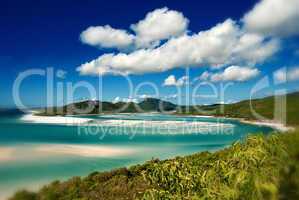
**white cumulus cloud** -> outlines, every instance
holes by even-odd
[[[189,20],[185,18],[183,14],[177,11],[171,10],[165,7],[166,8],[160,8],[148,13],[144,19],[135,24],[131,25],[132,30],[136,33],[136,45],[139,47],[146,47],[155,46],[159,44],[160,40],[168,39],[168,38],[181,35],[186,32],[188,26]]]
[[[166,99],[177,99],[178,98],[178,94],[169,94],[171,95],[167,95],[162,98]]]
[[[208,30],[199,32],[200,33],[189,35],[185,34],[176,38],[172,38],[162,45],[153,49],[140,49],[130,53],[104,54],[94,60],[81,65],[77,69],[82,74],[93,74],[97,75],[114,74],[140,74],[156,72],[161,72],[176,68],[187,67],[199,67],[204,65],[215,66],[232,64],[237,63],[246,63],[255,64],[255,62],[261,62],[275,53],[279,48],[279,42],[271,39],[266,39],[261,36],[255,36],[259,38],[246,35],[240,28],[235,21],[229,19],[224,22],[219,24]]]
[[[166,86],[171,86],[176,85],[176,79],[174,75],[171,75],[167,77],[164,81],[163,85]]]
[[[121,98],[117,96],[117,98],[116,96],[112,102],[114,103],[117,103],[121,101]]]
[[[287,69],[286,67],[280,69],[274,72],[274,79],[276,83],[280,83],[294,81],[299,80],[299,66],[295,67],[292,67]]]
[[[133,44],[135,35],[130,34],[126,31],[121,29],[115,29],[111,27],[108,25],[104,26],[91,26],[81,33],[80,38],[82,42],[90,45],[95,46],[106,48],[118,48],[122,49],[123,48],[127,48],[131,45]]]
[[[195,80],[207,81],[210,77],[211,74],[207,71],[206,71],[202,73],[198,79]]]
[[[245,26],[247,30],[259,33],[280,36],[291,36],[299,34],[299,0],[263,0],[256,4],[254,8],[245,15],[243,19]]]
[[[122,102],[129,103],[138,103],[138,99],[136,98],[128,97],[130,98],[124,98],[123,97]]]
[[[142,99],[153,98],[157,98],[157,95],[145,94],[141,94],[143,95],[137,95],[138,98]]]
[[[229,67],[228,67],[222,72],[211,74],[209,74],[209,77],[210,81],[214,82],[227,81],[235,81],[242,82],[247,81],[258,76],[260,72],[258,69],[249,67],[231,66]]]
[[[177,80],[176,79],[174,75],[171,75],[167,77],[164,81],[163,86],[176,86],[178,87],[188,84],[189,80],[189,77],[187,76],[183,76]]]
[[[259,35],[261,34],[248,33],[244,33],[240,36],[239,40],[234,49],[234,53],[233,54],[240,59],[247,60],[247,64],[248,63],[253,65],[257,63],[262,62],[267,58],[268,58],[278,51],[280,45],[280,41],[277,39],[273,38],[269,41],[267,42],[263,42],[266,40],[265,36]]]

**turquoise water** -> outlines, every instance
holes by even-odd
[[[0,190],[0,199],[4,199],[15,191],[23,188],[34,189],[39,189],[42,185],[57,179],[64,180],[73,176],[83,176],[95,171],[103,171],[144,162],[153,158],[158,158],[162,159],[174,157],[178,155],[184,155],[202,151],[214,151],[226,147],[236,140],[243,139],[249,133],[256,133],[263,132],[265,135],[271,132],[272,128],[243,124],[234,120],[199,117],[183,117],[170,115],[152,114],[128,114],[97,116],[79,116],[82,118],[89,118],[95,120],[92,122],[100,122],[104,124],[109,121],[121,120],[155,122],[163,121],[163,127],[135,127],[133,129],[124,125],[120,127],[112,127],[107,126],[103,129],[97,129],[93,126],[80,125],[80,127],[75,126],[52,124],[44,124],[25,122],[21,120],[22,115],[17,114],[8,116],[0,116],[0,156]],[[222,128],[217,129],[213,128],[209,129],[190,129],[187,132],[182,126],[174,127],[172,122],[199,122],[203,124],[208,123],[208,126],[220,124]],[[104,154],[99,157],[98,154]]]

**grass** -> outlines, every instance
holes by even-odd
[[[138,165],[128,168],[123,168],[108,172],[95,172],[84,178],[75,177],[65,182],[56,181],[49,185],[45,186],[39,191],[35,193],[26,191],[20,191],[13,196],[10,200],[50,200],[55,199],[68,200],[75,199],[79,200],[96,199],[103,199],[107,200],[120,199],[227,199],[299,199],[299,131],[283,134],[275,134],[268,136],[259,135],[249,136],[245,142],[236,142],[232,146],[214,153],[204,152],[188,156],[161,161],[157,160],[150,161],[142,165]]]

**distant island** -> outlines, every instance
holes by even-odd
[[[97,100],[89,100],[73,103],[60,107],[46,108],[39,111],[36,115],[44,115],[48,116],[55,115],[69,115],[88,114],[92,114],[115,113],[127,113],[150,112],[156,112],[175,111],[178,105],[169,102],[154,98],[145,98],[142,102],[138,103],[130,102],[120,102],[114,103],[105,101],[101,102]],[[90,107],[93,109],[88,109]]]

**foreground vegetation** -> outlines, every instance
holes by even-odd
[[[282,134],[274,134],[270,136],[257,135],[248,137],[246,141],[242,142],[237,142],[230,147],[214,153],[205,152],[183,157],[179,157],[163,161],[155,160],[150,161],[142,165],[138,165],[107,172],[95,172],[84,178],[76,177],[64,182],[56,181],[49,185],[45,186],[39,191],[35,193],[25,191],[21,191],[15,194],[10,200],[52,200],[56,199],[67,200],[76,199],[81,200],[94,199],[98,200],[123,199],[289,199],[299,199],[299,131],[295,132]]]

